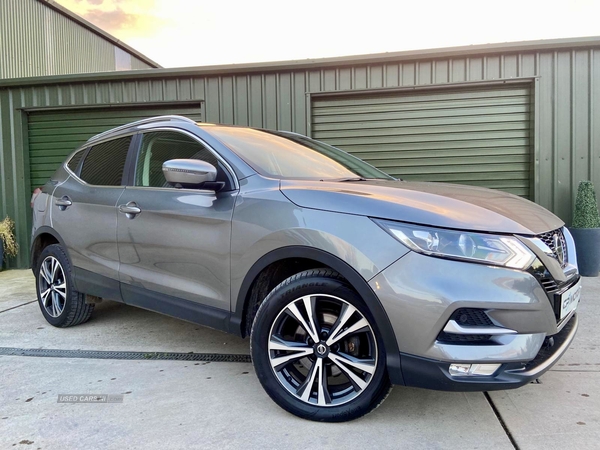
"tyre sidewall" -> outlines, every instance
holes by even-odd
[[[390,383],[387,375],[385,349],[374,319],[371,313],[357,293],[339,280],[326,277],[307,277],[292,281],[290,284],[283,283],[272,291],[258,310],[252,331],[251,340],[252,359],[259,380],[270,397],[280,406],[293,414],[310,420],[335,422],[351,420],[367,413],[381,402],[389,390]],[[326,294],[341,298],[356,307],[369,322],[374,332],[377,344],[378,360],[374,376],[367,387],[359,396],[347,403],[338,406],[322,407],[310,405],[298,399],[280,384],[270,365],[268,346],[269,336],[272,325],[278,315],[290,302],[304,296],[313,294]]]
[[[71,268],[71,266],[61,246],[56,243],[45,248],[39,257],[35,272],[36,276],[36,294],[41,311],[48,323],[54,326],[59,327],[63,326],[67,321],[69,312],[71,310],[73,302],[78,301],[79,294],[75,289]],[[52,256],[57,259],[62,267],[65,276],[66,288],[66,296],[65,305],[61,314],[57,317],[53,317],[48,313],[43,305],[40,294],[40,271],[42,263],[48,256]]]

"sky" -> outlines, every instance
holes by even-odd
[[[478,0],[387,0],[300,0],[294,1],[272,0],[54,0],[165,67],[201,66],[240,63],[307,59],[515,41],[592,36],[600,36],[600,0],[504,0],[500,1]]]

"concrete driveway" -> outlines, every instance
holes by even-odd
[[[230,335],[113,302],[101,302],[88,323],[68,329],[55,329],[43,319],[35,298],[34,281],[30,271],[0,272],[0,347],[5,356],[0,356],[0,449],[135,448],[151,449],[208,448],[304,449],[308,448],[505,449],[600,449],[600,358],[598,325],[600,321],[600,279],[584,279],[584,292],[580,312],[580,330],[572,346],[563,359],[536,384],[531,384],[517,390],[488,393],[451,393],[396,387],[381,407],[365,417],[350,423],[336,424],[315,423],[299,419],[280,409],[263,391],[249,362],[212,362],[204,360],[157,360],[152,357],[158,352],[249,355],[249,342]],[[60,394],[112,395],[116,403],[57,403]],[[10,356],[6,353],[39,354],[35,349],[57,349],[56,357]],[[102,354],[109,359],[97,359],[97,350],[117,352],[138,352],[138,359],[124,360],[126,353]]]

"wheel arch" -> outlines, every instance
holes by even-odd
[[[60,235],[52,228],[47,226],[42,226],[37,229],[32,239],[32,243],[30,249],[30,267],[33,271],[37,265],[37,260],[45,247],[49,245],[59,243],[63,248],[72,267],[72,262],[64,241]]]
[[[380,301],[364,278],[346,262],[336,256],[318,248],[301,246],[289,246],[276,249],[266,254],[256,261],[244,278],[237,296],[235,312],[231,315],[231,331],[242,336],[247,335],[245,320],[247,310],[253,285],[263,271],[273,264],[283,260],[295,259],[308,260],[316,262],[323,267],[328,267],[340,273],[364,300],[375,320],[385,346],[388,373],[393,384],[404,384],[401,368],[399,351],[396,338],[390,321]]]

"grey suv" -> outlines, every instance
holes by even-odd
[[[132,123],[95,136],[70,155],[34,200],[31,257],[41,312],[51,325],[65,327],[86,322],[99,298],[115,300],[250,338],[252,359],[259,380],[274,401],[289,412],[311,420],[342,421],[360,417],[382,402],[393,384],[460,391],[516,388],[540,376],[562,356],[578,329],[576,312],[581,290],[573,241],[563,222],[542,207],[516,196],[476,187],[397,180],[341,150],[295,133],[196,123],[183,117],[165,116]]]

